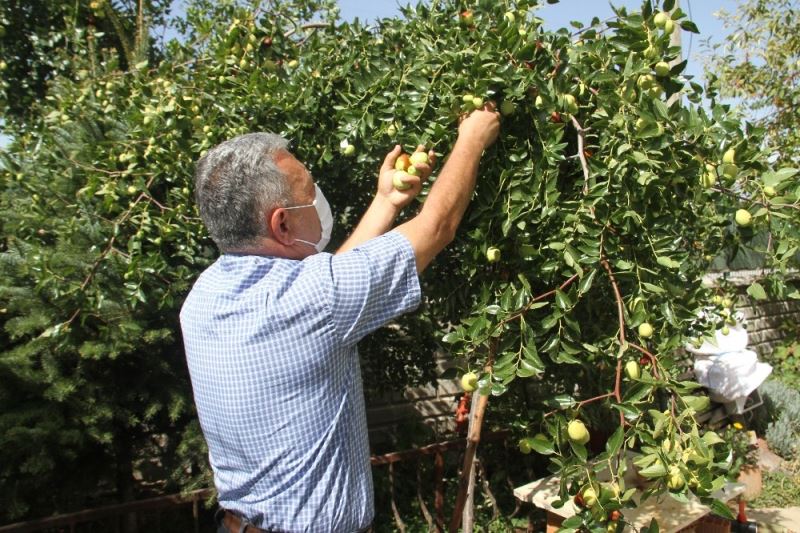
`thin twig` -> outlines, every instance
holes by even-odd
[[[602,255],[600,261],[607,273],[614,292],[617,305],[619,328],[619,339],[621,347],[626,345],[625,332],[625,327],[623,301],[618,285],[608,262]],[[621,387],[622,361],[620,357],[617,361],[614,395],[618,403],[621,403]],[[624,415],[621,410],[619,414],[620,420],[620,425],[624,427]]]
[[[570,115],[572,122],[578,133],[578,156],[581,162],[584,176],[584,182],[583,193],[584,195],[588,194],[589,186],[589,169],[585,154],[585,131],[586,131],[574,116],[575,115]]]

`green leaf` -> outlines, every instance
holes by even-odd
[[[711,499],[711,502],[702,502],[707,504],[711,509],[713,513],[717,515],[730,520],[734,520],[735,518],[733,514],[726,504],[721,501],[717,499]]]
[[[695,23],[689,20],[684,20],[679,23],[681,28],[685,31],[697,34],[701,33]]]
[[[767,295],[762,285],[758,282],[754,282],[748,287],[746,292],[752,297],[757,300],[763,300],[767,299]]]
[[[544,455],[551,455],[555,453],[554,443],[542,435],[537,435],[537,436],[527,439],[532,449],[538,453]]]
[[[557,304],[561,309],[566,311],[573,305],[571,300],[568,295],[563,292],[557,289],[555,295],[555,300]]]
[[[650,479],[658,478],[666,475],[667,471],[663,463],[659,460],[653,464],[639,471],[639,474],[643,477]]]
[[[589,274],[584,276],[580,281],[578,287],[578,294],[585,294],[591,287],[597,271],[593,269]]]
[[[666,256],[660,256],[656,259],[658,264],[671,269],[680,269],[680,263]]]
[[[624,436],[624,432],[622,426],[618,426],[613,434],[606,443],[606,450],[609,455],[615,454],[620,448],[623,441]]]
[[[586,448],[584,445],[571,441],[570,442],[570,446],[572,450],[575,454],[582,462],[586,462],[588,457],[588,453]]]

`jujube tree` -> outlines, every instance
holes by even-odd
[[[132,430],[144,435],[171,435],[165,455],[178,474],[204,463],[173,322],[190,282],[216,254],[199,220],[191,197],[192,164],[213,144],[246,131],[267,130],[282,133],[332,201],[340,240],[370,202],[380,161],[396,142],[410,153],[421,143],[445,156],[455,139],[458,117],[492,100],[503,113],[501,138],[483,157],[477,191],[456,239],[422,277],[424,301],[420,311],[375,334],[365,349],[367,389],[395,380],[418,383],[434,375],[429,353],[439,340],[457,358],[467,385],[489,400],[488,424],[512,427],[524,450],[547,454],[562,480],[560,501],[582,501],[582,512],[565,527],[616,527],[624,522],[624,509],[645,493],[666,492],[683,501],[691,492],[706,500],[723,483],[729,449],[717,435],[698,426],[694,415],[705,407],[694,383],[679,380],[678,351],[729,321],[730,313],[699,281],[718,249],[750,242],[757,231],[771,235],[765,252],[774,274],[750,289],[754,297],[797,295],[780,275],[796,265],[798,190],[794,169],[770,169],[761,150],[761,135],[684,74],[685,63],[669,45],[670,31],[697,31],[681,11],[644,2],[641,12],[618,11],[615,20],[570,31],[545,32],[531,2],[435,2],[404,9],[401,16],[368,27],[358,22],[337,24],[334,4],[299,0],[272,5],[194,2],[187,8],[186,42],[170,42],[160,63],[139,62],[123,72],[112,54],[74,78],[55,80],[38,122],[21,126],[5,159],[3,199],[4,271],[11,274],[0,295],[7,319],[4,351],[16,358],[2,370],[40,391],[66,412],[89,412],[98,404],[86,401],[93,379],[81,375],[88,364],[116,394],[102,407],[109,419],[81,419],[75,430],[95,445],[111,447]],[[651,482],[647,489],[624,485],[628,451],[637,452],[636,471]],[[130,384],[132,367],[159,369],[153,382]],[[113,411],[125,408],[123,424],[111,424]],[[745,225],[736,213],[741,208],[751,216]]]

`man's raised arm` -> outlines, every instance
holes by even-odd
[[[470,201],[476,182],[478,167],[483,151],[495,141],[499,132],[499,115],[491,105],[485,109],[472,112],[460,125],[458,138],[442,170],[431,189],[420,213],[412,219],[395,229],[409,240],[415,253],[417,271],[422,272],[438,253],[453,240],[458,226]]]

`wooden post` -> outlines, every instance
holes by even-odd
[[[463,533],[472,533],[474,525],[474,498],[475,476],[474,457],[469,469],[466,495],[466,499],[462,516]],[[471,402],[468,429],[468,434],[472,434],[478,404],[474,394]]]
[[[472,470],[472,465],[479,442],[483,419],[488,401],[488,395],[478,394],[473,396],[473,402],[477,401],[475,415],[468,436],[463,465],[458,487],[459,488],[454,511],[451,520],[449,528],[450,533],[456,533],[461,523],[463,509],[466,503],[470,474]]]

